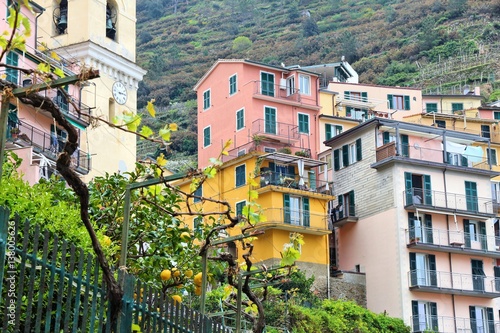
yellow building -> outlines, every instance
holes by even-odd
[[[141,81],[146,72],[135,64],[136,56],[136,2],[107,0],[87,1],[65,0],[40,0],[39,4],[45,8],[45,14],[38,18],[38,42],[43,43],[45,48],[56,51],[62,58],[62,63],[84,65],[99,69],[101,77],[80,87],[81,101],[91,108],[91,114],[109,121],[123,111],[136,112],[138,82]],[[136,160],[136,140],[135,136],[102,124],[97,127],[80,128],[81,142],[85,144],[87,152],[91,159],[91,169],[85,179],[89,180],[106,172],[121,172],[133,170]]]

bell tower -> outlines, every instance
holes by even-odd
[[[37,0],[40,5],[45,8],[45,12],[38,18],[38,41],[41,45],[40,50],[47,48],[56,52],[67,66],[84,65],[99,69],[101,78],[90,81],[80,88],[82,102],[91,108],[91,114],[109,121],[123,111],[136,112],[138,83],[147,72],[135,64],[136,58],[136,0],[94,0],[90,1],[72,0]],[[133,171],[136,159],[136,136],[100,123],[90,124],[86,129],[80,129],[80,146],[85,146],[91,157],[91,170],[85,181],[106,173]]]

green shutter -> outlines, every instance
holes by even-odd
[[[464,233],[465,243],[465,247],[470,248],[471,246],[471,242],[470,227],[470,223],[468,219],[464,219]]]
[[[339,211],[339,219],[345,218],[344,217],[343,197],[344,196],[340,195],[338,197],[338,205],[342,208]]]
[[[483,250],[487,250],[487,242],[486,231],[486,227],[485,222],[479,222],[479,234],[481,246],[482,251]]]
[[[471,328],[473,333],[477,333],[477,328],[476,317],[475,306],[469,306],[470,324]]]
[[[283,195],[284,201],[284,223],[290,224],[291,223],[290,204],[290,198],[289,194],[285,194]]]
[[[316,174],[314,170],[310,170],[309,173],[309,186],[311,190],[316,190]]]
[[[410,242],[415,239],[415,216],[413,212],[408,212],[408,222],[409,234],[409,238]]]
[[[493,308],[487,307],[489,308],[486,308],[487,317],[488,325],[488,332],[495,332],[495,324],[494,319]]]
[[[424,204],[427,205],[432,205],[432,191],[431,180],[430,175],[423,175],[424,189]]]
[[[367,102],[368,98],[367,97],[367,92],[361,92],[362,101],[365,102]]]
[[[437,273],[435,255],[433,255],[429,254],[428,257],[429,270],[430,280],[430,285],[433,286],[437,286]]]
[[[325,124],[325,139],[328,140],[333,137],[332,130],[332,126],[329,124]]]
[[[416,253],[411,252],[409,253],[410,267],[410,274],[411,284],[412,286],[416,286],[418,284],[417,275],[417,274]]]
[[[362,159],[362,151],[361,138],[358,138],[356,141],[356,159],[357,161],[361,161]]]
[[[466,202],[467,210],[476,212],[478,211],[477,192],[477,187],[475,182],[465,181],[465,186]]]
[[[345,91],[344,94],[344,99],[349,100],[350,100],[350,91]]]
[[[303,225],[307,227],[311,226],[310,225],[309,199],[310,198],[304,197],[302,199],[303,223]]]
[[[424,222],[426,238],[426,243],[433,244],[433,237],[432,220],[432,216],[425,213]]]
[[[412,174],[408,172],[405,172],[405,185],[406,201],[406,205],[410,205],[413,204],[413,197],[412,178]]]
[[[384,145],[389,143],[390,141],[390,133],[388,132],[384,132],[383,135],[383,143]]]
[[[494,269],[495,285],[495,289],[496,291],[500,291],[500,266],[495,266],[493,267]]]
[[[431,330],[436,332],[439,331],[438,323],[437,310],[437,303],[433,302],[430,302],[429,305],[430,305],[431,321],[431,326],[432,324]]]
[[[393,96],[392,94],[388,94],[387,97],[388,101],[389,109],[393,109]]]
[[[401,137],[401,153],[403,157],[409,157],[409,140],[408,135],[402,134]]]
[[[343,147],[342,145],[342,158],[343,166],[345,167],[349,166],[349,149],[348,145],[344,145]]]
[[[351,117],[352,115],[352,107],[346,107],[346,117]]]
[[[333,152],[334,158],[333,156],[334,162],[334,170],[337,171],[340,169],[340,151],[339,149],[335,149]]]
[[[420,330],[419,321],[418,304],[418,301],[412,300],[412,331],[417,332],[421,331]]]
[[[406,95],[404,97],[404,109],[406,110],[410,110],[410,96]]]
[[[349,216],[356,216],[355,207],[355,198],[354,191],[351,191],[348,193],[349,197]]]

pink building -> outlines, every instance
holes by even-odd
[[[330,244],[332,256],[331,261],[337,268],[337,274],[347,271],[366,273],[367,306],[370,310],[402,318],[414,332],[497,332],[499,328],[499,309],[495,299],[500,296],[500,255],[498,234],[499,226],[496,216],[498,207],[493,203],[490,178],[497,176],[481,145],[489,145],[490,139],[482,136],[388,119],[376,118],[337,135],[325,143],[332,148],[333,174],[337,211],[333,219],[334,233]]]
[[[56,123],[48,112],[23,104],[18,100],[13,98],[10,102],[7,126],[7,136],[6,149],[12,150],[24,160],[20,170],[25,174],[25,179],[31,183],[35,183],[42,177],[48,177],[55,171],[55,162],[66,141],[67,133]],[[1,61],[9,65],[29,69],[36,69],[38,64],[46,61],[53,68],[63,69],[66,77],[74,75],[69,66],[64,60],[58,61],[36,49],[37,17],[43,13],[43,8],[32,2],[34,14],[22,7],[22,14],[28,17],[31,23],[32,35],[26,39],[26,52],[16,49],[7,53]],[[70,85],[59,88],[40,90],[39,94],[50,98],[63,111],[68,121],[74,125],[79,131],[83,131],[88,125],[88,118],[83,115],[91,112],[91,107],[85,105],[79,100],[83,85]],[[40,78],[32,75],[27,75],[16,69],[7,68],[1,70],[5,80],[21,87],[28,86],[42,82]],[[81,149],[76,151],[73,160],[75,170],[81,175],[87,174],[90,169],[90,159],[86,151],[85,142],[80,142]],[[3,15],[7,15],[0,23],[0,28],[4,31],[10,31],[6,18],[9,14],[8,10],[4,7]],[[62,89],[70,96],[71,101],[64,96]],[[13,2],[8,1],[11,7]]]
[[[316,159],[319,147],[315,134],[318,130],[319,100],[319,75],[302,69],[298,66],[288,67],[273,66],[246,60],[218,60],[199,81],[194,88],[198,96],[198,167],[205,167],[209,162],[209,158],[218,156],[226,140],[233,139],[230,155],[242,155],[252,150],[255,142],[259,143],[265,152],[285,152],[298,153]]]

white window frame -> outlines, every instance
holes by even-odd
[[[356,142],[352,142],[354,143],[350,143],[348,146],[349,165],[351,165],[357,162],[356,146]]]
[[[290,96],[296,93],[295,80],[295,75],[292,75],[286,78],[286,86],[287,96]]]
[[[205,111],[210,109],[211,107],[211,89],[209,88],[203,92],[203,110]],[[206,107],[205,103],[206,99],[206,95],[208,92],[208,107]]]
[[[238,86],[237,73],[234,74],[230,76],[228,81],[229,87],[229,96],[231,96],[235,95],[238,91]],[[231,91],[231,78],[235,77],[235,90],[232,94]]]
[[[311,77],[308,75],[299,74],[299,90],[300,94],[305,95],[311,95]]]
[[[472,242],[479,242],[480,240],[479,238],[480,234],[479,225],[479,221],[473,220],[469,220],[469,230],[467,230],[469,233],[471,243]]]

